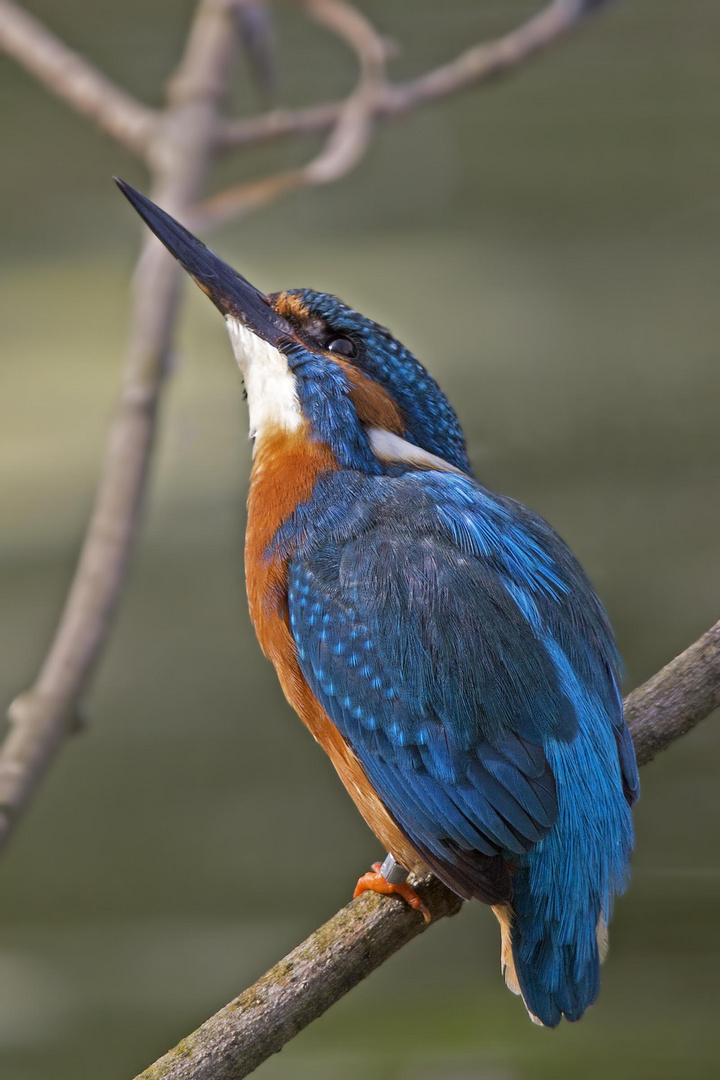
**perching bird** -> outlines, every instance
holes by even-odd
[[[625,723],[619,686],[620,661],[606,613],[572,552],[542,518],[514,500],[491,492],[473,477],[458,419],[441,390],[421,364],[387,330],[330,296],[304,289],[265,296],[157,206],[121,180],[117,182],[132,205],[223,314],[245,383],[254,445],[245,555],[250,614],[262,649],[274,664],[286,697],[330,757],[348,792],[390,856],[358,881],[357,891],[397,892],[430,917],[406,876],[431,871],[458,895],[492,904],[502,929],[502,968],[510,990],[521,994],[532,1019],[546,1026],[579,1019],[596,998],[613,899],[626,885],[633,836],[630,807],[640,792],[633,745]]]

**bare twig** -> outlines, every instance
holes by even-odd
[[[388,109],[392,115],[399,115],[426,103],[454,93],[483,81],[498,77],[519,66],[532,56],[564,36],[582,19],[611,0],[555,0],[536,16],[515,30],[493,42],[477,45],[460,54],[455,60],[403,85],[389,88]]]
[[[379,120],[394,119],[418,107],[503,75],[567,34],[579,21],[611,0],[555,0],[538,14],[519,27],[494,41],[475,46],[465,51],[452,61],[406,83],[386,86],[376,100],[375,117]],[[337,123],[343,106],[343,102],[333,102],[296,110],[274,110],[264,115],[241,120],[220,122],[217,131],[219,148],[225,150],[288,138],[322,133]]]
[[[177,307],[179,274],[175,263],[154,238],[147,238],[135,275],[130,334],[121,394],[109,437],[104,468],[76,574],[54,639],[34,687],[17,698],[10,711],[11,728],[0,750],[0,848],[4,843],[74,722],[75,708],[96,663],[116,607],[139,516],[152,451],[159,398],[165,379]],[[200,0],[183,59],[168,89],[168,106],[148,151],[153,177],[153,197],[181,217],[201,193],[212,152],[212,134],[215,115],[226,91],[235,40],[225,0]]]
[[[78,112],[90,119],[133,153],[144,156],[160,120],[160,114],[141,103],[124,90],[116,86],[84,58],[67,47],[34,17],[9,0],[0,0],[0,47],[30,72],[53,93],[67,102]]]
[[[306,0],[305,7],[310,15],[344,40],[356,53],[360,67],[360,74],[356,88],[339,109],[335,124],[325,145],[317,156],[305,166],[276,174],[262,180],[243,183],[233,187],[207,200],[193,211],[192,218],[194,227],[211,228],[270,201],[285,193],[305,187],[335,182],[354,168],[366,151],[370,140],[376,103],[384,88],[386,44],[365,17],[345,0]]]
[[[240,1080],[255,1069],[427,926],[421,917],[396,898],[365,895],[349,904],[253,985],[146,1070],[135,1080]],[[720,622],[624,701],[640,764],[645,764],[720,705]],[[417,884],[433,915],[433,922],[460,911],[460,899],[432,877]]]

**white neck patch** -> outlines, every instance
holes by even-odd
[[[298,430],[304,422],[296,387],[296,381],[285,356],[273,346],[255,334],[232,316],[226,316],[226,323],[235,356],[245,381],[249,411],[250,434],[252,438],[261,438],[264,433],[273,428],[290,432]]]
[[[410,443],[396,434],[381,428],[368,428],[367,433],[371,449],[375,456],[385,463],[406,464],[419,470],[439,471],[465,475],[460,469],[440,457]]]

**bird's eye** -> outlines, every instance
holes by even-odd
[[[358,350],[354,341],[346,337],[338,337],[330,340],[327,346],[327,350],[349,358],[353,358],[357,356]]]

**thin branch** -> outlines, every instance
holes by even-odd
[[[280,195],[306,187],[327,184],[338,180],[352,170],[365,154],[370,141],[377,102],[385,87],[385,64],[387,45],[363,14],[344,0],[306,0],[304,6],[310,15],[346,42],[358,56],[360,74],[356,88],[340,107],[328,140],[318,155],[305,166],[276,174],[258,181],[247,182],[234,186],[202,203],[192,211],[193,226],[202,229],[212,228],[275,199]]]
[[[494,79],[517,67],[545,48],[564,37],[581,20],[612,0],[555,0],[538,14],[519,27],[496,40],[475,46],[465,51],[452,61],[406,83],[386,86],[375,103],[375,120],[394,119],[431,101],[438,100],[484,82]],[[293,137],[302,137],[327,131],[336,123],[343,107],[340,101],[294,110],[278,109],[261,116],[220,123],[217,130],[218,149],[227,150]]]
[[[551,4],[519,28],[493,42],[480,44],[465,51],[453,61],[403,85],[390,88],[388,106],[391,115],[398,115],[432,100],[436,100],[483,81],[498,77],[522,64],[530,57],[566,35],[578,22],[611,0],[555,0]]]
[[[242,1080],[404,945],[426,929],[423,919],[398,899],[366,894],[350,903],[254,984],[136,1078],[140,1080]],[[640,764],[644,764],[720,706],[720,622],[625,700],[625,709]],[[457,913],[462,905],[458,897],[432,877],[416,884],[436,920]]]
[[[75,711],[98,660],[116,608],[138,524],[155,435],[158,404],[168,370],[168,360],[177,312],[179,273],[176,264],[154,238],[146,238],[134,279],[130,334],[125,362],[122,390],[108,440],[104,467],[76,572],[54,639],[34,686],[16,699],[9,712],[10,729],[0,749],[0,848],[5,843],[68,733],[76,727]],[[168,88],[168,104],[162,124],[147,147],[153,175],[152,197],[181,217],[201,193],[212,156],[212,134],[215,117],[226,92],[235,46],[233,26],[225,0],[200,0],[182,61]]]
[[[31,73],[52,92],[94,123],[133,153],[144,156],[158,124],[160,114],[138,101],[127,92],[115,85],[86,59],[69,48],[33,16],[9,0],[0,0],[0,47]]]

